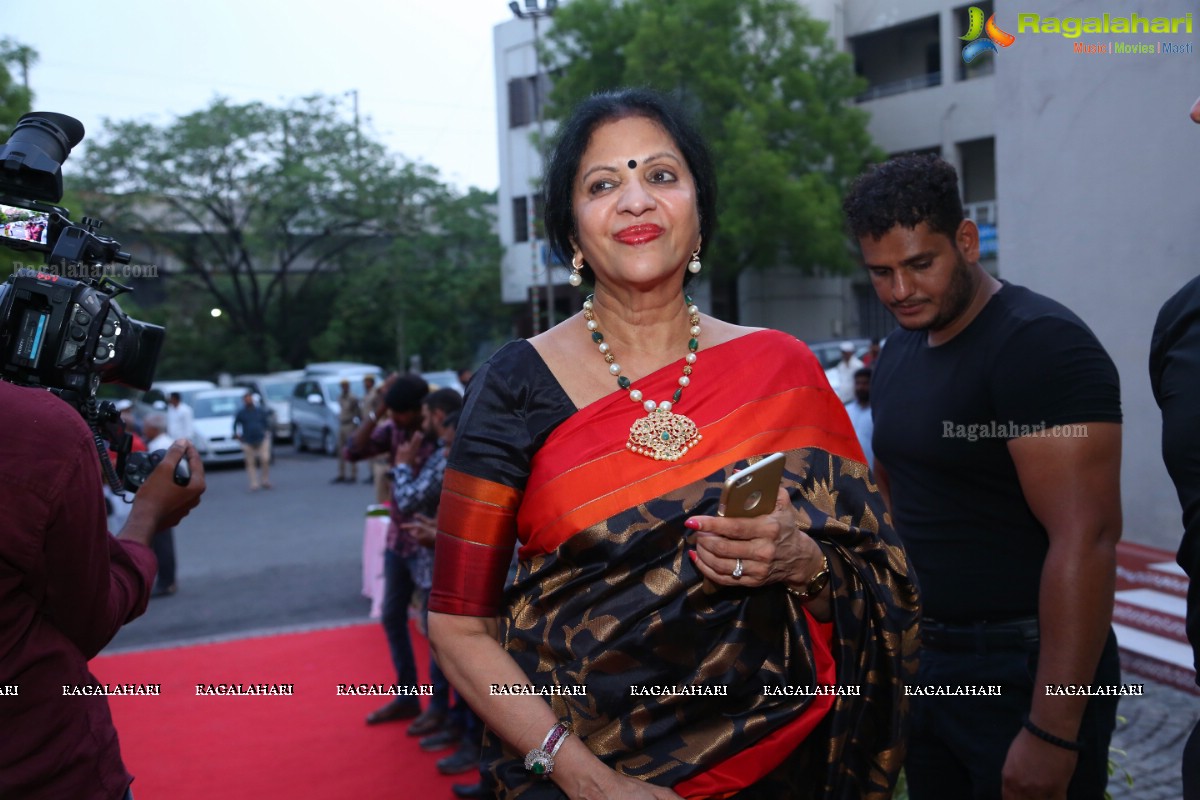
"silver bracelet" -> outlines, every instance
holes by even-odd
[[[528,752],[524,761],[525,769],[534,775],[543,778],[547,777],[552,773],[554,766],[554,758],[563,743],[571,733],[569,727],[564,723],[558,722],[549,731],[540,746]]]

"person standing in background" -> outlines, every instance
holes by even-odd
[[[846,410],[859,442],[862,447],[869,468],[874,469],[874,458],[872,446],[872,440],[874,428],[873,418],[870,403],[870,387],[872,370],[865,366],[854,373],[854,398],[846,404]]]
[[[375,504],[384,505],[389,502],[390,487],[389,478],[391,466],[386,455],[380,455],[367,461],[368,474],[363,483],[374,484],[375,496]],[[364,418],[372,414],[379,415],[385,413],[381,388],[375,376],[369,374],[363,377],[364,396],[361,402],[360,416]]]
[[[878,357],[881,349],[881,344],[879,338],[871,338],[868,350],[861,359],[864,366],[872,366]]]
[[[181,438],[191,440],[195,438],[194,423],[194,413],[189,404],[183,402],[180,392],[170,392],[168,403],[167,413],[167,433],[174,440]]]
[[[339,425],[337,443],[338,475],[330,482],[337,483],[355,483],[357,479],[357,463],[347,458],[346,448],[362,417],[362,410],[358,399],[352,394],[349,379],[342,379],[340,383],[341,393],[338,400],[339,407],[338,420]]]
[[[845,341],[840,346],[841,357],[837,364],[827,372],[827,376],[833,389],[844,404],[854,399],[854,376],[857,371],[863,368],[863,362],[854,355],[856,348],[852,342]]]
[[[384,596],[381,622],[387,638],[398,685],[412,686],[417,684],[417,670],[409,633],[408,610],[414,594],[418,552],[421,547],[408,525],[414,518],[392,506],[384,560]],[[421,435],[423,402],[428,393],[428,383],[418,374],[409,373],[390,377],[383,388],[388,424],[384,424],[381,415],[369,413],[355,432],[347,449],[348,458],[361,461],[384,453],[394,462],[398,450]],[[413,718],[421,712],[419,698],[399,696],[367,715],[367,724],[372,725]],[[435,448],[434,442],[426,441],[417,446],[410,464],[418,472]]]
[[[260,487],[258,468],[261,467],[262,474],[261,487],[267,489],[273,488],[269,478],[271,438],[270,432],[271,426],[270,414],[255,402],[255,395],[248,391],[243,396],[244,406],[235,414],[233,426],[233,435],[241,444],[244,456],[250,491],[257,491]]]

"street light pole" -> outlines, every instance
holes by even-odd
[[[544,8],[540,7],[539,0],[524,0],[524,8],[515,0],[511,0],[508,7],[518,19],[531,19],[533,24],[535,69],[533,97],[536,113],[538,165],[539,183],[544,173],[545,155],[544,113],[542,99],[543,80],[542,63],[540,55],[540,36],[539,19],[552,16],[557,6],[557,0],[546,0]],[[544,266],[547,307],[547,330],[556,324],[554,283],[549,258],[543,266],[537,234],[537,205],[532,195],[527,205],[528,215],[528,233],[531,255],[532,286],[536,287],[540,267]],[[540,326],[536,288],[532,296],[533,334],[540,333]]]

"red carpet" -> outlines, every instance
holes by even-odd
[[[133,789],[136,800],[273,800],[278,797],[311,800],[368,800],[418,797],[439,800],[452,797],[451,784],[474,782],[477,772],[446,778],[435,771],[435,760],[453,751],[427,754],[420,751],[415,738],[404,735],[408,721],[368,727],[363,717],[389,698],[373,696],[337,696],[338,683],[392,683],[395,679],[381,626],[374,623],[311,632],[242,639],[228,642],[98,657],[90,666],[101,684],[161,684],[161,696],[109,697],[127,769],[135,776]],[[196,684],[294,684],[294,696],[196,696]],[[422,637],[413,637],[422,682],[427,680],[428,650]]]

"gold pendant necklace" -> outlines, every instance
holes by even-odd
[[[631,400],[642,405],[648,414],[632,423],[626,446],[631,452],[658,460],[676,461],[701,440],[696,424],[686,416],[672,412],[673,404],[678,403],[684,390],[689,384],[699,345],[699,308],[693,304],[690,296],[685,296],[689,314],[690,330],[689,348],[679,385],[671,399],[660,402],[643,398],[643,392],[632,388],[630,380],[621,374],[621,369],[598,327],[593,311],[593,296],[589,295],[583,304],[583,311],[590,334],[609,366],[609,373],[616,377],[619,388],[628,392]]]

